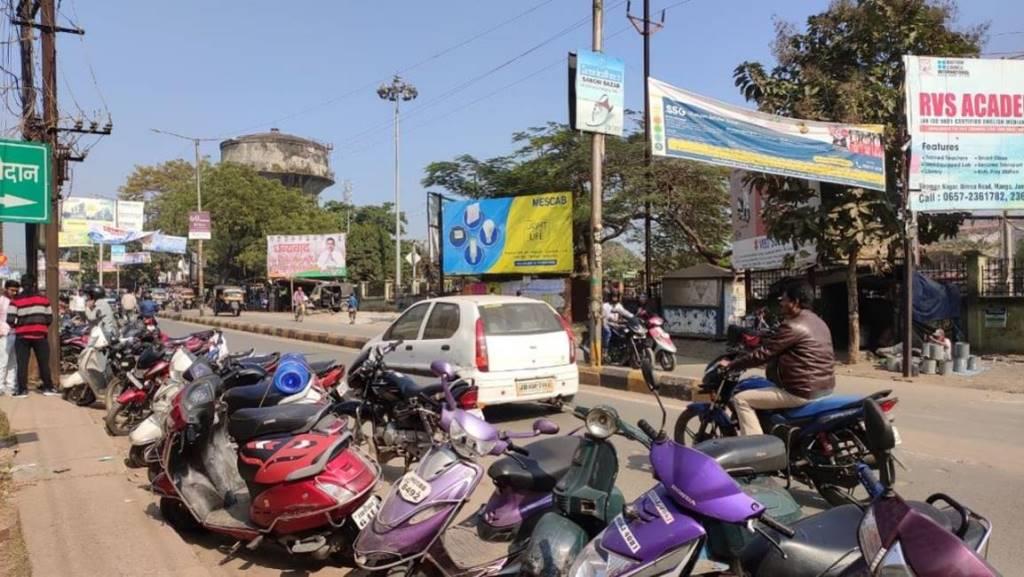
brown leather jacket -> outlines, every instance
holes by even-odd
[[[760,347],[748,355],[738,359],[731,364],[731,368],[744,369],[769,363],[768,376],[772,381],[792,394],[808,399],[814,399],[831,393],[835,386],[833,345],[830,330],[821,318],[807,310],[803,310],[795,317],[786,319],[773,335],[767,336]]]

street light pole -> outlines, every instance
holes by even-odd
[[[201,165],[200,142],[215,141],[219,139],[211,138],[200,138],[187,136],[168,131],[152,128],[152,132],[166,135],[189,141],[193,143],[195,154],[195,177],[197,201],[197,211],[202,212],[201,179]],[[204,316],[204,271],[203,248],[203,240],[198,238],[198,276],[197,299],[199,312],[199,316]]]
[[[401,229],[400,196],[400,101],[413,101],[418,95],[418,91],[414,86],[404,81],[396,74],[390,84],[383,84],[378,88],[377,93],[380,98],[394,102],[394,160],[395,164],[394,177],[395,199],[395,221],[396,225],[395,236],[395,301],[397,307],[401,290]]]

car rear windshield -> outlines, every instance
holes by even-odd
[[[524,335],[550,333],[564,330],[559,319],[549,306],[543,303],[508,303],[504,304],[491,304],[479,306],[480,315],[483,321],[485,334],[489,336],[512,335]]]

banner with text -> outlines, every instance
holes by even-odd
[[[187,237],[166,235],[158,231],[154,233],[148,238],[142,241],[144,250],[155,252],[161,252],[177,254],[185,254],[187,251]]]
[[[267,237],[267,266],[268,278],[333,278],[346,276],[346,235],[340,232],[335,234],[313,235],[284,235]]]
[[[211,240],[211,224],[210,213],[205,211],[193,211],[189,213],[189,225],[188,240]]]
[[[90,247],[92,243],[89,238],[89,234],[90,226],[88,221],[80,220],[65,220],[61,222],[61,230],[59,233],[58,244],[60,248]]]
[[[116,201],[112,199],[98,198],[89,198],[72,197],[63,200],[61,204],[61,215],[62,221],[84,221],[94,224],[115,226],[116,222]]]
[[[444,274],[456,275],[563,273],[571,273],[573,269],[572,195],[567,192],[536,195],[453,202],[443,204]]]
[[[144,227],[144,209],[145,203],[141,201],[118,201],[117,202],[117,227],[131,231],[142,231]]]
[[[599,133],[621,137],[623,132],[625,100],[624,95],[625,69],[623,60],[606,55],[602,53],[584,50],[577,53],[574,83],[575,116],[572,120],[572,126],[577,130]]]
[[[652,78],[649,82],[651,121],[651,144],[654,155],[679,158],[742,169],[885,191],[884,149],[882,139],[883,129],[882,125],[850,125],[786,118],[737,107],[683,90]]]
[[[130,231],[111,226],[91,224],[89,229],[88,236],[91,242],[98,244],[116,245],[143,240],[155,233],[147,232]]]
[[[937,211],[1004,210],[1024,208],[1024,61],[905,56],[908,130],[912,140],[912,157],[910,169],[911,209],[917,211]]]
[[[730,176],[730,192],[733,236],[731,261],[734,269],[764,270],[784,268],[790,265],[797,268],[801,268],[814,264],[817,257],[816,243],[808,243],[795,248],[793,244],[773,239],[768,236],[768,230],[762,215],[764,201],[761,190],[747,179],[748,172],[734,169]],[[810,203],[815,204],[820,203],[820,190]],[[808,184],[813,188],[821,188],[813,181]]]

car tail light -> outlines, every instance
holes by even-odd
[[[576,362],[576,349],[575,336],[571,326],[567,320],[561,315],[557,315],[559,320],[563,327],[567,335],[569,344],[569,361],[571,365]]]
[[[458,406],[462,409],[469,410],[477,408],[478,404],[478,389],[475,387],[470,387],[464,391],[458,400]]]
[[[489,368],[488,352],[483,322],[483,318],[477,318],[475,326],[475,363],[478,370],[482,372],[488,372]]]
[[[891,411],[895,406],[898,402],[898,397],[891,397],[883,400],[878,403],[883,412],[887,413]]]

